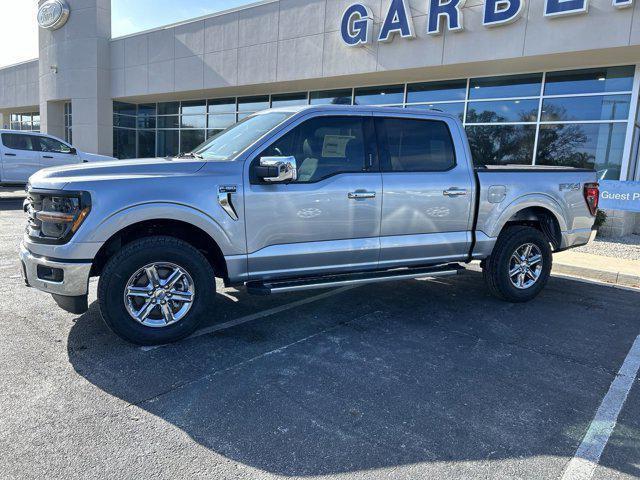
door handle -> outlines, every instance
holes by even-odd
[[[467,190],[454,187],[452,187],[448,189],[443,191],[443,195],[449,197],[454,197],[463,196],[467,195]]]
[[[43,155],[43,158],[47,159],[51,159],[55,158],[53,156]]]
[[[10,153],[6,153],[3,155],[10,157],[15,157],[16,155],[17,154]]]
[[[357,191],[348,193],[348,198],[351,199],[364,199],[375,198],[376,196],[376,192],[373,192],[361,190],[357,190]]]

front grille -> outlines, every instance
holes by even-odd
[[[41,196],[28,191],[28,195],[24,205],[24,210],[27,215],[27,221],[26,232],[30,237],[35,238],[40,237],[41,225],[41,221],[36,218],[36,213],[42,209],[42,201]]]

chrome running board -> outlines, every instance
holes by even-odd
[[[246,284],[248,293],[259,295],[268,295],[280,293],[347,286],[395,281],[456,275],[466,269],[458,264],[449,264],[445,266],[417,268],[408,268],[329,276],[304,279],[256,282],[250,282]]]

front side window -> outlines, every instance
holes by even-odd
[[[338,117],[326,116],[311,119],[306,121],[292,130],[272,144],[257,157],[256,164],[260,157],[271,156],[295,157],[298,170],[298,178],[296,183],[313,183],[337,174],[346,173],[362,172],[365,168],[365,148],[363,122],[362,117]]]
[[[455,151],[447,123],[436,120],[424,120],[401,118],[378,118],[376,122],[376,130],[378,135],[381,154],[383,171],[394,172],[412,172],[445,171],[455,167]]]
[[[47,137],[39,137],[40,151],[45,152],[56,153],[71,154],[71,148],[67,145],[55,139]]]
[[[212,137],[207,141],[193,150],[193,153],[200,156],[205,160],[218,161],[225,161],[232,160],[238,154],[292,115],[292,113],[282,112],[275,112],[251,116]]]
[[[2,139],[3,145],[7,148],[15,150],[19,150],[32,151],[36,150],[35,145],[35,137],[30,135],[12,134],[2,134]]]

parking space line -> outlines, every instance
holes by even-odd
[[[587,480],[591,478],[600,459],[602,453],[615,427],[619,413],[622,409],[640,368],[640,335],[635,340],[615,378],[612,383],[574,456],[570,461],[563,475],[561,480]]]
[[[239,325],[285,311],[300,306],[330,297],[352,289],[357,288],[357,286],[346,286],[317,295],[266,310],[248,315],[219,324],[204,328],[193,333],[187,339],[195,338]],[[142,351],[151,351],[162,347],[164,345],[156,345],[158,346],[140,347]]]

